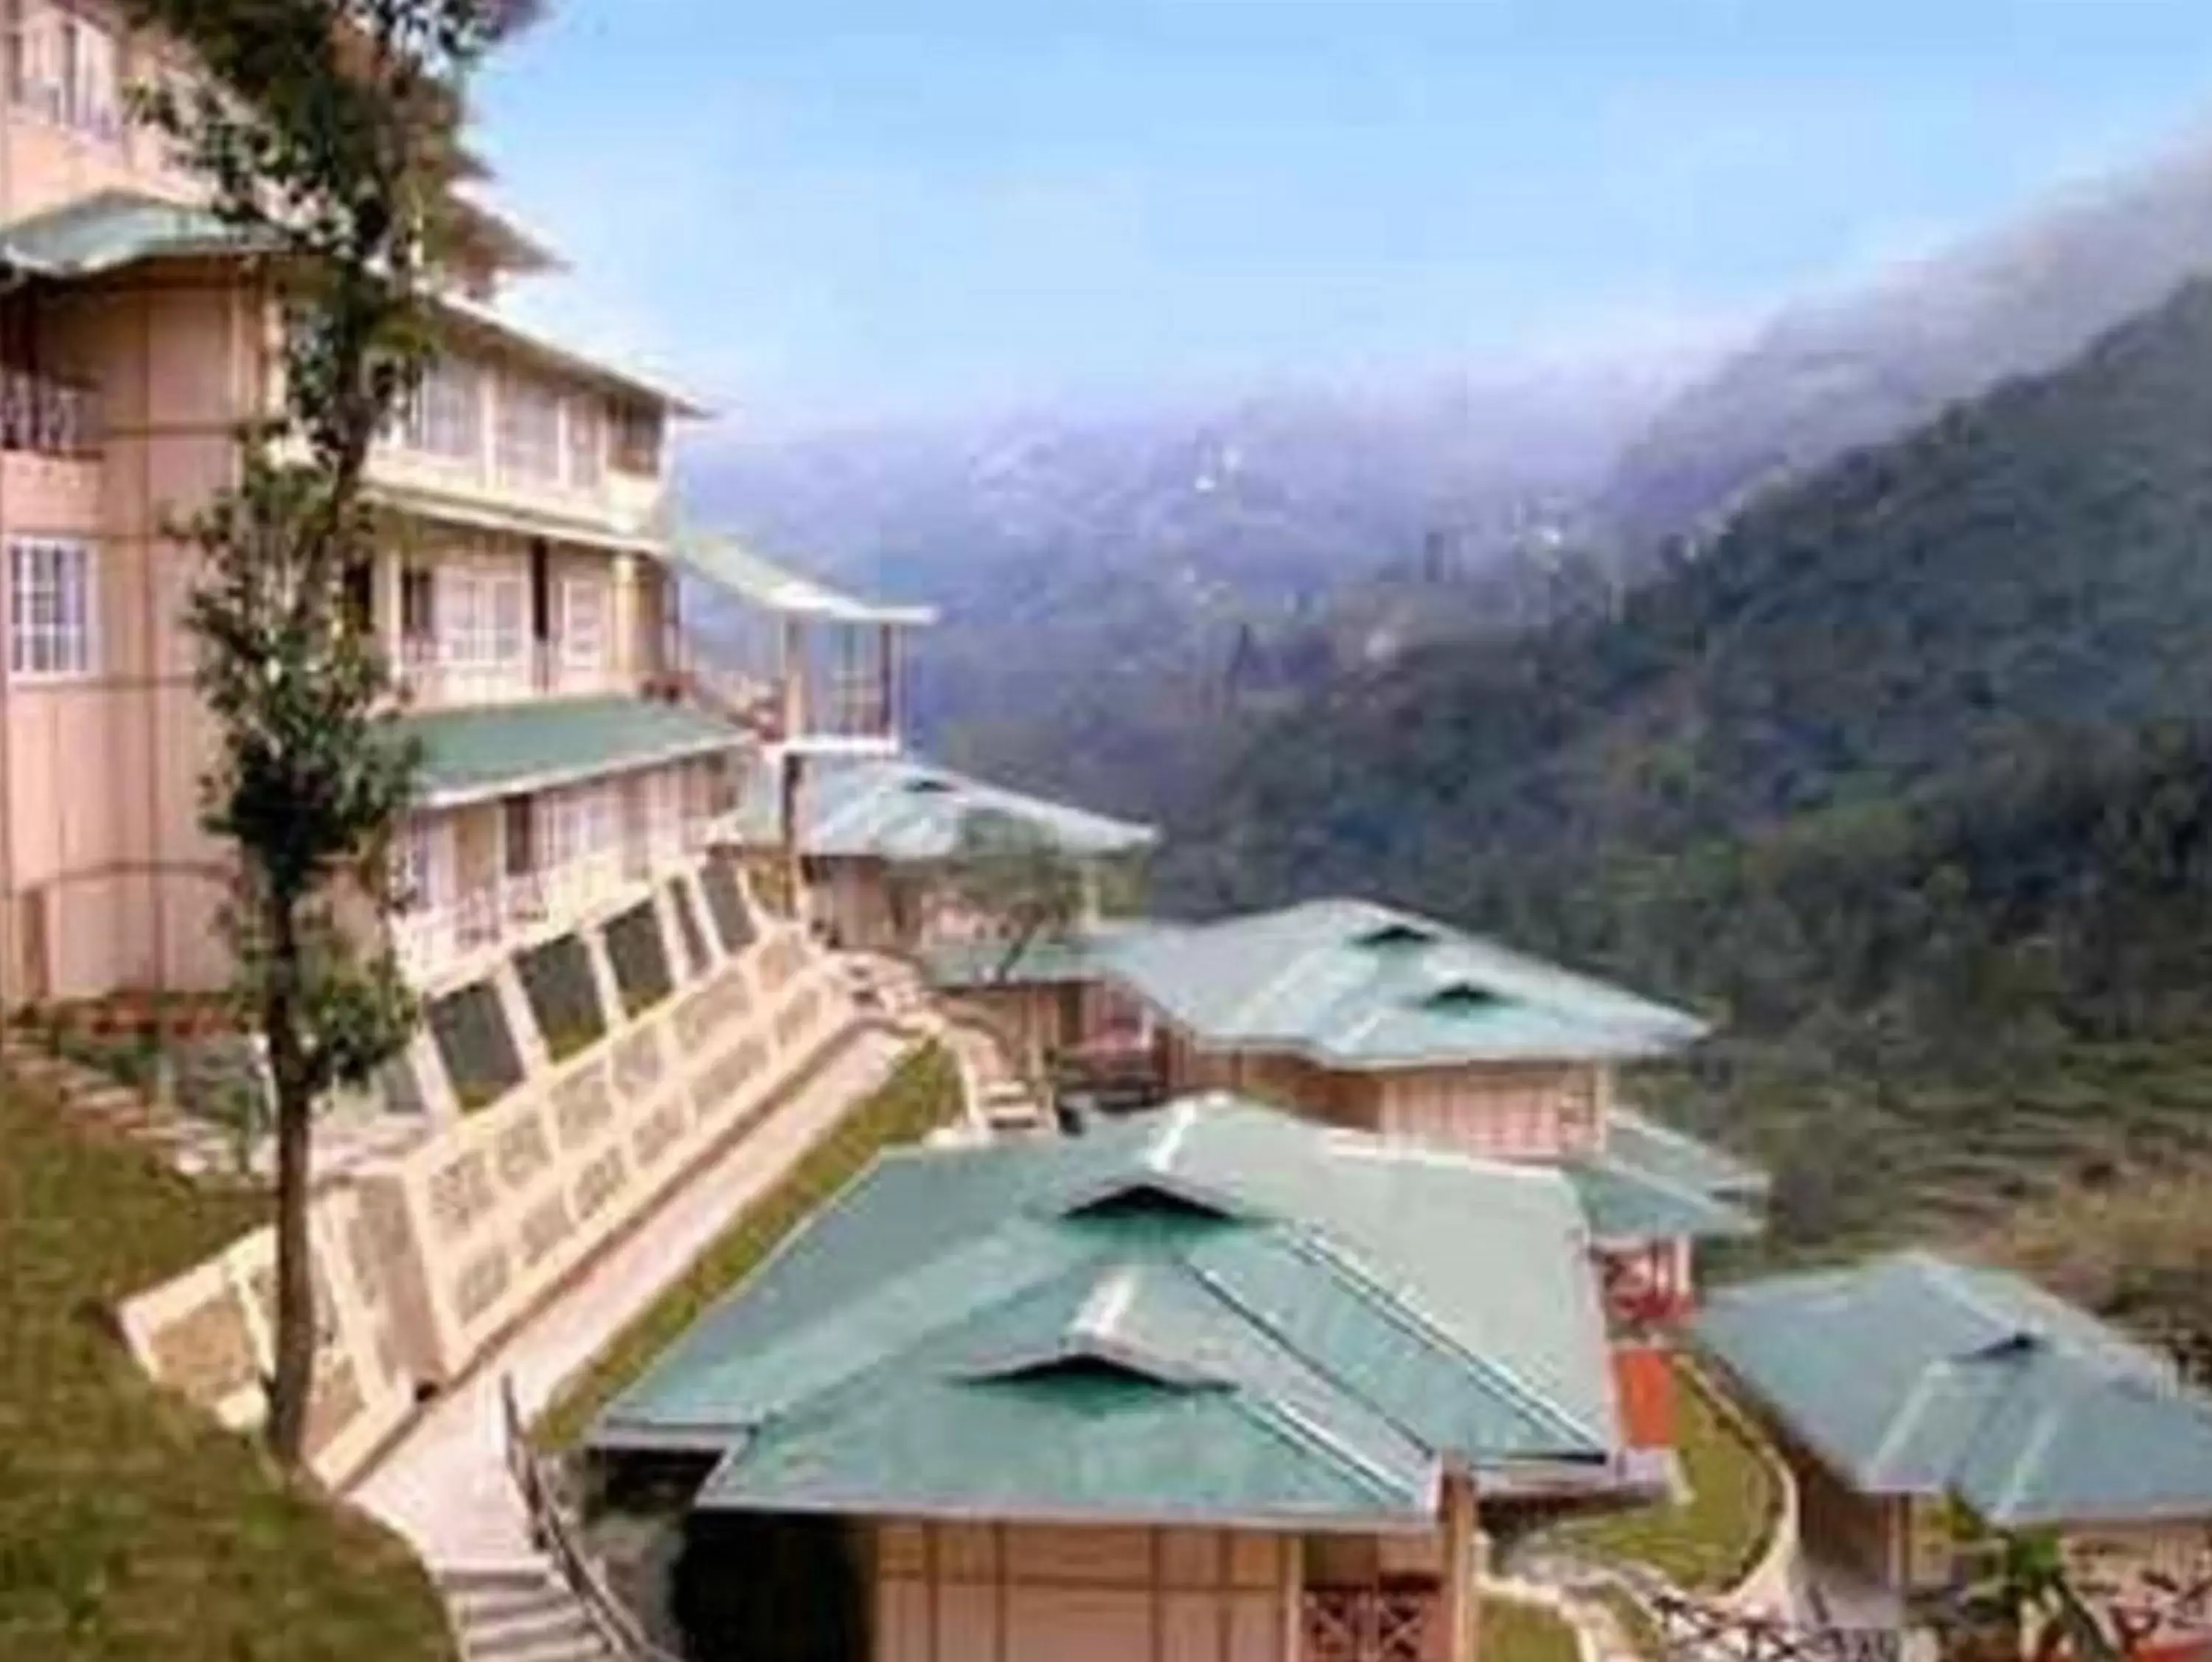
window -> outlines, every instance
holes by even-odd
[[[118,112],[118,73],[116,39],[108,30],[84,18],[71,16],[59,20],[60,62],[58,80],[62,93],[63,119],[76,128],[106,137],[118,137],[121,130]]]
[[[408,824],[397,849],[396,881],[402,905],[409,912],[429,911],[449,904],[453,898],[451,826],[446,822],[428,822],[417,819]]]
[[[643,405],[618,405],[613,412],[612,464],[617,470],[629,473],[656,477],[660,472],[662,418],[659,410]]]
[[[441,356],[428,366],[408,401],[403,415],[399,440],[408,448],[430,455],[473,463],[481,460],[483,442],[483,374],[476,366],[460,359]]]
[[[444,655],[452,663],[480,666],[516,665],[524,661],[527,590],[522,576],[459,569],[441,571],[438,611],[443,627]]]
[[[607,589],[604,584],[592,579],[565,578],[560,587],[562,649],[563,662],[576,667],[599,667],[605,662]]]
[[[558,481],[561,466],[561,401],[545,387],[512,375],[501,382],[497,429],[497,472],[502,479]]]
[[[17,676],[66,676],[90,674],[94,659],[94,556],[90,546],[81,543],[18,540],[9,544],[10,591],[10,667]]]
[[[568,468],[568,482],[574,489],[596,490],[603,482],[605,467],[605,426],[602,404],[592,397],[572,398],[567,407]]]
[[[401,633],[407,640],[428,640],[435,637],[434,575],[428,569],[410,567],[403,571],[401,581]]]
[[[4,33],[4,70],[7,94],[11,101],[21,103],[33,101],[33,89],[41,80],[37,38],[29,18],[26,0],[6,0],[0,6],[0,33]]]

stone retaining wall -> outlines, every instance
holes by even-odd
[[[451,1381],[605,1243],[640,1217],[701,1158],[750,1129],[791,1081],[855,1028],[857,1018],[836,970],[795,925],[758,923],[733,953],[713,939],[708,962],[638,1020],[624,1020],[599,928],[580,927],[610,1023],[603,1038],[557,1063],[550,1062],[511,959],[489,977],[526,1066],[523,1084],[476,1113],[459,1113],[429,1042],[419,1038],[410,1057],[434,1109],[425,1137],[398,1155],[361,1169],[319,1194],[311,1209],[321,1328],[309,1438],[314,1470],[334,1483],[351,1476],[411,1414],[422,1392]],[[264,1411],[262,1381],[273,1366],[273,1233],[265,1228],[121,1307],[122,1329],[143,1367],[238,1428],[257,1424]],[[654,898],[668,941],[677,943],[665,881]]]

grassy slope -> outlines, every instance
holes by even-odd
[[[427,1580],[405,1549],[370,1524],[309,1494],[289,1490],[250,1443],[222,1431],[201,1411],[155,1390],[95,1317],[100,1309],[193,1263],[261,1221],[255,1200],[196,1190],[136,1149],[83,1137],[57,1124],[40,1102],[0,1093],[0,1657],[117,1662],[442,1662],[453,1654],[442,1613]]]
[[[1772,1530],[1781,1497],[1767,1452],[1747,1440],[1730,1418],[1723,1414],[1701,1381],[1686,1371],[1678,1373],[1678,1448],[1689,1494],[1681,1504],[1659,1505],[1560,1526],[1553,1537],[1559,1544],[1593,1556],[1642,1562],[1691,1591],[1717,1591],[1737,1581],[1754,1566]]]
[[[883,1087],[799,1162],[786,1178],[732,1224],[684,1275],[629,1324],[585,1373],[564,1389],[536,1428],[540,1442],[556,1448],[574,1443],[601,1409],[639,1376],[713,1305],[760,1264],[792,1231],[852,1179],[884,1146],[913,1141],[950,1119],[958,1106],[958,1081],[951,1056],[933,1047],[908,1060]]]
[[[1579,1651],[1574,1629],[1553,1612],[1534,1604],[1490,1596],[1480,1604],[1480,1654],[1489,1662],[1577,1662]]]

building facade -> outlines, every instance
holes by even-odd
[[[198,829],[198,782],[210,746],[183,616],[198,556],[167,531],[237,475],[237,423],[272,409],[280,361],[269,277],[168,159],[166,140],[122,114],[129,83],[191,73],[190,64],[100,4],[9,0],[0,150],[0,528],[4,674],[0,676],[0,999],[10,1008],[130,989],[192,989],[220,985],[228,971],[216,920],[231,868],[228,853]],[[369,488],[390,519],[374,559],[349,579],[352,621],[382,642],[433,761],[425,794],[402,843],[412,904],[398,930],[410,973],[428,988],[465,971],[471,955],[568,906],[664,873],[701,846],[708,820],[734,801],[748,730],[688,699],[689,720],[667,713],[687,689],[666,506],[670,424],[694,411],[669,391],[513,325],[497,309],[506,283],[550,264],[544,253],[483,208],[464,203],[462,252],[440,307],[440,357],[372,459]],[[514,766],[472,765],[495,742]]]

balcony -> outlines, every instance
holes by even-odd
[[[704,852],[719,833],[721,821],[702,815],[649,825],[620,845],[535,870],[513,874],[465,892],[449,901],[413,906],[392,917],[391,928],[402,965],[413,985],[427,986],[491,952],[504,951],[558,933],[577,921],[635,898],[642,887],[680,868]]]
[[[102,428],[97,391],[88,387],[18,369],[0,369],[0,502],[8,524],[56,532],[95,532],[100,525]]]
[[[393,675],[402,698],[412,708],[427,709],[520,702],[534,698],[627,695],[640,691],[639,677],[606,655],[584,661],[573,658],[561,642],[540,641],[528,643],[517,654],[489,659],[460,651],[453,642],[413,636],[402,639]]]

